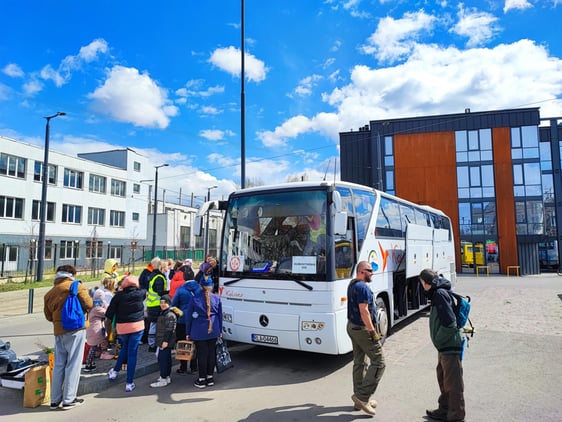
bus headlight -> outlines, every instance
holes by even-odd
[[[302,321],[301,324],[301,330],[304,331],[317,331],[321,330],[325,327],[325,323],[324,322],[310,321]]]
[[[232,314],[223,312],[223,322],[233,323],[232,322]]]

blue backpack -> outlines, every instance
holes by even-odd
[[[67,331],[71,331],[83,328],[85,323],[85,316],[80,302],[77,296],[79,280],[75,280],[71,285],[69,293],[63,305],[61,316],[63,329]]]
[[[472,338],[474,332],[474,328],[472,323],[469,317],[471,306],[471,299],[468,295],[466,297],[456,293],[450,291],[449,293],[452,299],[453,304],[452,305],[453,309],[456,319],[458,329],[462,329],[464,333],[470,333]],[[467,322],[470,326],[470,328],[465,328]]]

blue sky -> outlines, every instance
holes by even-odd
[[[371,120],[464,112],[466,107],[474,111],[541,106],[541,117],[562,116],[562,0],[523,0],[452,2],[373,0],[295,0],[271,1],[245,0],[245,24],[246,176],[252,182],[269,184],[303,176],[316,181],[339,169],[339,131],[356,130]],[[205,195],[209,186],[219,185],[212,195],[225,196],[240,185],[241,82],[240,77],[241,31],[240,0],[168,0],[156,3],[143,0],[130,1],[6,0],[2,2],[2,36],[0,40],[0,135],[43,146],[46,116],[62,110],[68,115],[51,121],[51,149],[69,154],[129,147],[151,158],[154,165],[171,164],[159,171],[159,184],[168,191]]]

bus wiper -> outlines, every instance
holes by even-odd
[[[306,283],[299,280],[293,279],[289,279],[292,281],[304,287],[310,291],[314,290],[313,289],[313,287]],[[238,279],[230,280],[226,282],[223,283],[225,286],[233,284],[243,279],[241,278]]]
[[[310,291],[314,290],[312,289],[314,288],[310,285],[302,281],[295,279],[289,279],[300,285],[304,287]]]
[[[230,280],[226,282],[222,283],[225,285],[228,285],[233,284],[243,279],[241,278],[238,279]]]

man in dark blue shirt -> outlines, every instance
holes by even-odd
[[[376,310],[372,292],[369,286],[373,270],[367,261],[361,261],[357,264],[356,277],[349,284],[347,294],[347,313],[348,319],[347,332],[352,342],[354,359],[352,376],[354,393],[352,397],[356,410],[361,410],[370,415],[376,415],[375,407],[378,403],[374,400],[370,400],[376,389],[381,379],[385,369],[385,363],[380,340],[380,336],[376,330],[375,321]],[[365,369],[366,364],[365,357],[369,358],[369,365]]]

